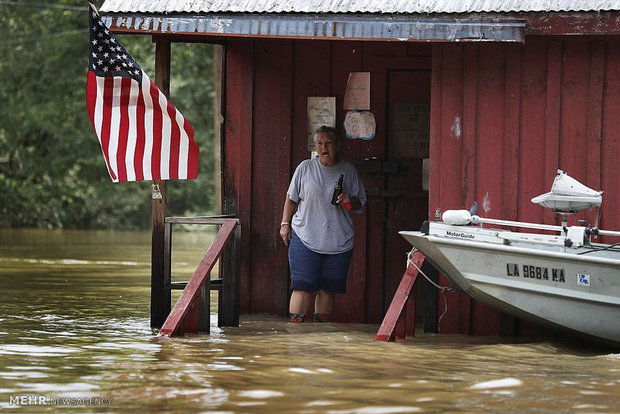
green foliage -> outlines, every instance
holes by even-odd
[[[39,3],[40,7],[33,7],[34,2],[5,4],[0,7],[0,68],[4,80],[0,84],[0,101],[3,109],[0,114],[0,227],[83,228],[147,228],[150,224],[150,182],[112,184],[99,145],[86,111],[85,98],[88,58],[88,10],[83,0],[56,0]],[[168,182],[169,215],[208,214],[214,210],[213,174],[214,170],[212,45],[174,43],[172,47],[171,98],[174,104],[195,127],[195,138],[201,150],[198,180]],[[153,79],[155,48],[149,36],[125,35],[119,38],[127,50]]]

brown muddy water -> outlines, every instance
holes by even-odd
[[[0,412],[107,412],[338,413],[485,412],[510,413],[535,412],[605,413],[620,412],[620,353],[545,342],[511,343],[507,339],[425,334],[397,343],[374,342],[377,325],[327,324],[291,325],[281,316],[243,316],[240,327],[219,329],[212,317],[212,334],[170,339],[159,338],[149,327],[150,233],[125,232],[0,230]],[[214,235],[208,232],[174,233],[173,272],[176,280],[187,280]]]

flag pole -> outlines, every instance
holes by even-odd
[[[197,175],[199,149],[194,140],[194,128],[168,100],[170,89],[170,40],[163,36],[153,36],[153,41],[156,45],[155,66],[155,82],[152,81],[109,29],[92,4],[89,16],[89,57],[86,102],[87,111],[101,148],[112,181],[117,182],[152,180],[152,244],[151,267],[151,326],[161,328],[171,310],[170,278],[170,225],[165,222],[168,179],[195,179]]]
[[[171,310],[171,291],[165,287],[170,284],[170,275],[165,268],[167,261],[165,257],[166,253],[165,244],[165,219],[167,200],[167,180],[153,180],[153,186],[158,189],[162,197],[152,199],[152,244],[151,267],[151,327],[161,327]],[[162,37],[153,36],[153,40],[156,44],[155,69],[155,82],[159,89],[168,97],[170,93],[170,41]]]

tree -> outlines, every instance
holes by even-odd
[[[85,90],[88,60],[88,7],[80,0],[59,0],[45,3],[7,2],[0,7],[0,71],[4,78],[0,85],[0,97],[4,109],[0,114],[0,226],[56,228],[147,228],[150,224],[150,183],[111,183],[85,107]],[[201,151],[198,181],[172,182],[168,185],[170,197],[169,214],[176,215],[197,212],[203,213],[213,212],[213,124],[211,115],[213,106],[212,48],[208,45],[174,43],[172,47],[171,99],[196,129],[195,138]],[[128,51],[149,75],[154,78],[154,45],[148,36],[125,35],[118,37]]]

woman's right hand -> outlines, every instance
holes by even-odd
[[[286,246],[288,246],[291,239],[292,233],[291,226],[287,224],[280,226],[280,235]]]

